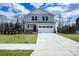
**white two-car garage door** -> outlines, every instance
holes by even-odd
[[[54,32],[53,26],[39,26],[38,28],[38,32],[43,33],[50,33]]]

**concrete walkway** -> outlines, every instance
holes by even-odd
[[[72,55],[76,56],[79,56],[79,43],[72,40],[58,35],[53,33],[39,33],[38,35],[37,42],[35,50],[31,55],[32,56],[74,56]]]
[[[0,44],[0,50],[34,50],[35,48],[35,44]]]

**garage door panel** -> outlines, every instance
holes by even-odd
[[[50,33],[54,32],[54,29],[52,28],[38,28],[38,32],[42,33],[47,32],[45,33]]]

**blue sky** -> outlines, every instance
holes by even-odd
[[[62,3],[1,3],[0,6],[0,14],[3,14],[7,16],[8,17],[9,17],[16,14],[27,14],[31,11],[36,9],[37,8],[41,8],[48,11],[49,12],[51,12],[53,14],[62,15],[64,17],[68,18],[67,22],[69,20],[73,21],[78,17],[79,13],[79,3],[66,3],[68,4]]]

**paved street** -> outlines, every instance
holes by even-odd
[[[76,56],[79,56],[79,43],[67,38],[61,36],[53,33],[39,33],[38,35],[37,42],[35,50],[31,55],[32,56],[74,56],[72,55]]]

